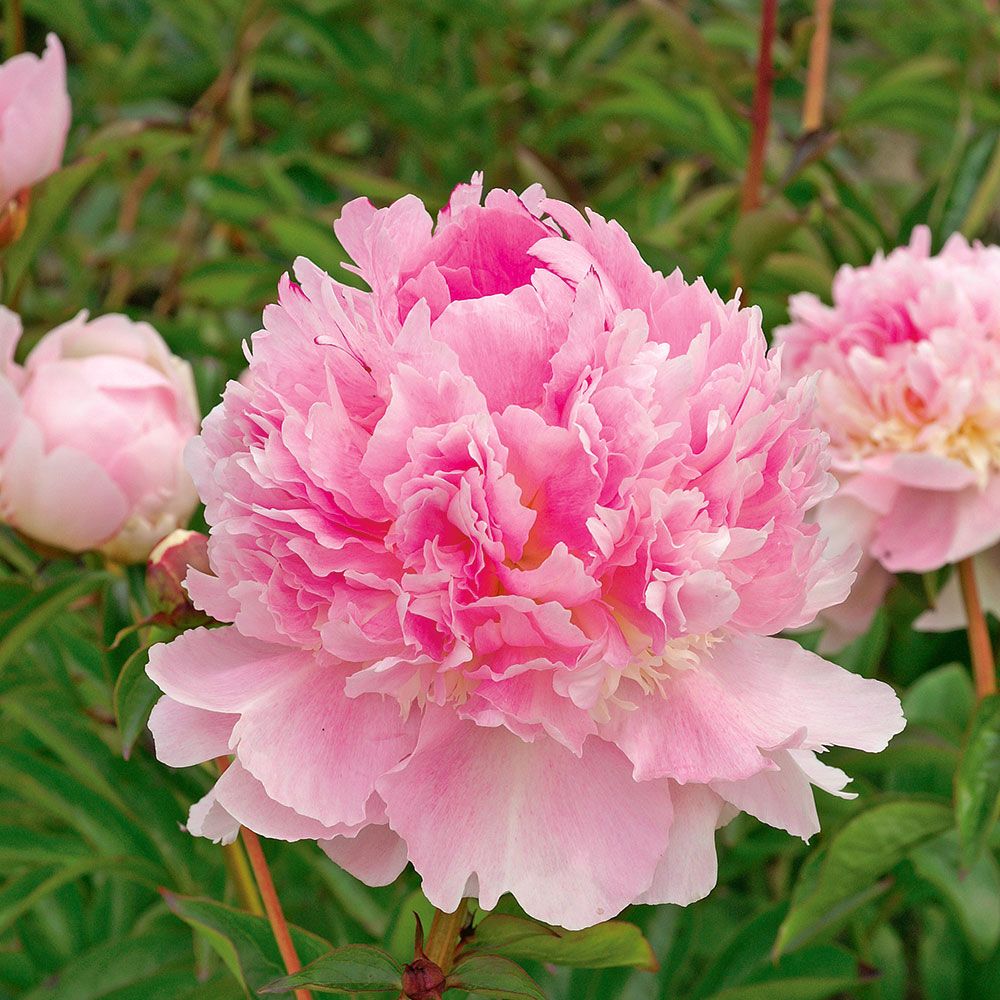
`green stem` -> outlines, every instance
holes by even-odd
[[[23,13],[21,0],[6,0],[5,33],[5,44],[8,58],[18,54],[25,49],[25,34]]]
[[[453,965],[460,934],[466,921],[468,910],[468,901],[463,899],[455,911],[449,914],[436,909],[425,949],[425,956],[437,965],[447,977]]]

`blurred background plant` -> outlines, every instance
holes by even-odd
[[[543,183],[551,193],[620,220],[653,266],[698,275],[727,292],[738,278],[770,327],[784,319],[787,294],[808,288],[826,297],[835,269],[906,240],[914,224],[928,222],[938,247],[951,231],[1000,240],[1000,14],[989,0],[836,0],[825,99],[806,113],[805,88],[817,4],[788,0],[777,7],[772,118],[758,208],[741,211],[761,5],[753,0],[592,2],[573,0],[394,0],[385,4],[331,0],[6,0],[3,43],[40,52],[46,31],[57,31],[66,48],[74,118],[65,168],[35,190],[25,235],[3,256],[2,301],[23,314],[30,342],[83,307],[148,319],[194,367],[204,411],[243,367],[242,345],[296,254],[334,270],[344,257],[329,225],[345,201],[362,194],[379,203],[413,190],[434,207],[479,168],[491,186]],[[143,724],[153,698],[143,671],[145,642],[166,633],[117,633],[148,614],[141,572],[107,570],[98,561],[46,558],[0,532],[0,998],[219,1000],[244,996],[283,971],[265,922],[191,897],[236,901],[234,872],[243,859],[179,831],[184,809],[210,782],[153,763]],[[951,805],[957,770],[961,803],[997,757],[997,719],[970,724],[974,707],[964,635],[915,635],[908,624],[927,603],[920,579],[906,580],[868,634],[839,657],[851,669],[884,677],[903,691],[910,728],[881,756],[849,755],[859,802],[820,797],[825,833],[810,847],[743,817],[721,832],[720,886],[693,908],[634,908],[661,965],[653,974],[644,948],[581,952],[583,966],[614,960],[635,967],[602,971],[547,966],[537,945],[531,968],[552,1000],[668,998],[927,1000],[1000,996],[1000,900],[994,784],[976,793],[982,816],[960,815],[961,850]],[[303,958],[346,941],[382,941],[402,959],[412,946],[415,876],[375,891],[346,876],[310,845],[266,845]]]

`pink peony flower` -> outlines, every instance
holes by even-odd
[[[897,572],[928,572],[987,549],[1000,541],[1000,280],[1000,247],[968,244],[959,234],[951,237],[940,254],[930,256],[930,231],[920,226],[909,243],[861,268],[842,267],[834,282],[832,307],[807,292],[791,298],[791,323],[775,331],[789,379],[819,372],[817,417],[831,438],[834,471],[842,485],[837,497],[819,509],[817,516],[834,545],[861,544],[865,552],[852,598],[826,616],[834,624],[833,646],[864,631]]]
[[[879,751],[904,724],[894,692],[770,635],[847,596],[854,554],[830,558],[804,512],[831,492],[822,435],[811,426],[808,382],[782,392],[778,360],[767,355],[758,310],[740,310],[698,282],[652,272],[619,226],[546,198],[542,190],[482,192],[480,178],[457,188],[435,227],[420,201],[409,196],[380,211],[364,199],[347,204],[335,230],[371,291],[346,288],[302,258],[252,341],[251,380],[230,386],[188,455],[207,508],[211,575],[191,571],[186,582],[195,604],[228,626],[194,630],[152,651],[147,672],[165,692],[149,721],[161,761],[180,767],[232,752],[235,760],[188,818],[190,832],[228,842],[241,824],[279,840],[316,839],[337,863],[372,885],[390,882],[412,861],[433,904],[451,911],[467,893],[489,909],[508,891],[536,918],[576,929],[611,917],[633,901],[688,903],[708,893],[716,879],[715,829],[741,809],[804,838],[818,831],[812,784],[840,794],[848,778],[816,757],[831,744]]]
[[[131,562],[145,559],[155,543],[188,520],[198,500],[192,483],[183,466],[183,448],[198,430],[197,402],[189,365],[173,356],[153,327],[111,314],[88,321],[86,312],[44,335],[21,366],[12,361],[22,324],[16,315],[0,306],[0,519],[40,542],[75,552],[98,548],[114,559]]]
[[[56,171],[61,165],[71,117],[70,101],[66,88],[66,69],[64,52],[57,36],[48,34],[45,52],[40,58],[30,53],[19,54],[0,65],[0,206]]]

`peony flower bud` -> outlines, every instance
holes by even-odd
[[[442,995],[445,988],[446,979],[440,967],[426,957],[416,958],[412,963],[405,966],[402,979],[402,991],[409,1000],[441,1000]]]
[[[154,614],[158,619],[179,627],[203,622],[206,616],[194,608],[184,586],[184,582],[189,570],[193,568],[204,573],[210,573],[207,536],[199,532],[177,528],[155,546],[148,559],[146,578],[147,591]]]
[[[182,461],[183,448],[197,431],[198,413],[190,366],[172,355],[153,327],[113,314],[88,321],[85,312],[42,337],[21,366],[13,361],[14,348],[22,332],[18,316],[0,308],[0,518],[38,542],[75,552],[98,548],[114,560],[129,562],[144,560],[156,542],[187,521],[198,499]]]
[[[724,301],[703,283],[651,271],[620,226],[546,197],[540,188],[483,193],[479,177],[457,189],[436,224],[413,196],[379,210],[363,199],[346,206],[335,230],[370,290],[349,288],[301,257],[253,340],[249,380],[231,383],[189,453],[212,528],[211,575],[191,571],[186,582],[194,604],[227,626],[193,630],[151,650],[147,672],[165,693],[149,719],[159,758],[185,766],[231,751],[235,760],[188,816],[187,830],[217,840],[234,839],[240,824],[280,840],[316,839],[333,860],[370,884],[386,884],[412,862],[433,905],[450,913],[470,894],[487,910],[507,891],[536,919],[575,930],[608,919],[631,903],[688,903],[708,893],[716,879],[715,829],[741,810],[806,839],[819,829],[812,786],[841,795],[849,777],[817,757],[832,744],[879,751],[904,723],[892,689],[844,670],[774,633],[804,623],[849,592],[855,554],[831,557],[807,511],[831,492],[824,437],[812,424],[810,382],[782,390],[779,356],[767,352],[759,311]]]
[[[30,53],[19,54],[0,65],[0,217],[7,243],[18,235],[17,224],[24,225],[18,218],[27,204],[23,198],[13,206],[7,204],[58,169],[62,161],[72,110],[66,87],[66,69],[64,52],[57,36],[48,34],[45,52],[40,58]]]
[[[834,471],[841,485],[838,495],[818,507],[816,518],[836,549],[859,544],[864,553],[857,583],[847,602],[824,613],[827,648],[836,648],[865,631],[897,572],[930,572],[985,551],[1000,542],[1000,275],[1000,247],[969,243],[959,234],[952,236],[938,255],[930,255],[930,230],[919,226],[908,245],[879,256],[868,267],[842,267],[834,280],[831,307],[805,292],[790,301],[790,324],[775,331],[790,380],[810,376],[818,379],[818,419],[830,438]],[[953,614],[925,618],[928,628],[956,621]],[[985,604],[998,603],[1000,595],[986,594]]]

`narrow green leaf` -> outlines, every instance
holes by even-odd
[[[398,992],[401,988],[403,968],[391,955],[379,948],[369,945],[348,945],[329,952],[293,975],[285,976],[261,988],[258,992],[268,994],[287,992],[301,986],[320,992],[342,994]]]
[[[60,170],[32,192],[32,200],[27,226],[20,239],[7,250],[4,259],[5,296],[9,301],[13,300],[30,266],[36,259],[40,250],[75,197],[96,172],[103,162],[101,156],[86,159]]]
[[[160,975],[165,968],[174,968],[190,954],[190,938],[187,933],[175,934],[161,926],[140,936],[116,937],[103,941],[78,955],[35,989],[25,995],[22,1000],[102,1000],[107,997],[119,998],[127,995],[119,991],[141,984],[141,989],[134,996],[154,1000],[162,995],[157,986]],[[173,986],[176,992],[165,996],[183,997],[182,987],[178,983]],[[184,970],[187,980],[191,982],[191,971]]]
[[[107,578],[106,573],[87,573],[82,575],[74,574],[68,575],[38,593],[33,595],[6,615],[0,624],[0,671],[13,658],[23,645],[75,600],[101,586]]]
[[[791,979],[755,983],[729,988],[713,995],[709,1000],[824,1000],[842,994],[847,990],[857,985],[857,978],[804,977]]]
[[[485,997],[492,997],[504,1000],[546,1000],[540,986],[519,966],[502,956],[475,954],[462,959],[456,964],[448,978],[448,986],[461,989]]]
[[[84,875],[103,868],[119,866],[126,867],[127,863],[119,859],[111,859],[100,857],[88,857],[75,860],[63,866],[45,866],[33,869],[8,881],[0,891],[0,934],[4,933],[21,915],[31,909],[37,902],[64,885]]]
[[[875,803],[854,816],[834,835],[819,860],[802,873],[794,890],[790,910],[779,930],[774,950],[776,955],[800,946],[879,891],[878,880],[919,844],[946,830],[952,823],[951,810],[943,803],[924,799],[909,798],[884,800]]]
[[[478,924],[467,946],[477,951],[493,953],[513,958],[526,959],[566,966],[589,968],[633,967],[648,971],[657,971],[658,965],[651,947],[637,926],[623,921],[611,921],[578,931],[568,931],[543,924],[527,918],[503,914],[490,914]]]
[[[152,857],[149,839],[131,820],[104,798],[85,787],[69,773],[37,755],[20,752],[10,747],[0,746],[0,786],[75,829],[100,852],[107,855],[134,855]]]
[[[122,668],[115,684],[113,700],[115,715],[122,742],[122,756],[127,760],[135,743],[145,726],[152,708],[160,693],[156,686],[145,673],[150,647],[142,647],[129,656]]]
[[[9,870],[17,866],[41,864],[59,864],[69,860],[77,860],[93,854],[80,839],[72,835],[48,833],[22,826],[1,826],[0,831],[0,870]]]
[[[205,899],[178,895],[162,890],[163,898],[170,910],[205,937],[243,987],[247,996],[282,976],[284,968],[272,931],[266,919]],[[308,963],[332,950],[330,943],[308,931],[292,926],[290,932],[300,959]]]
[[[963,864],[971,866],[982,850],[1000,814],[1000,695],[994,694],[982,700],[977,708],[959,764],[955,779],[955,816],[960,838]]]

